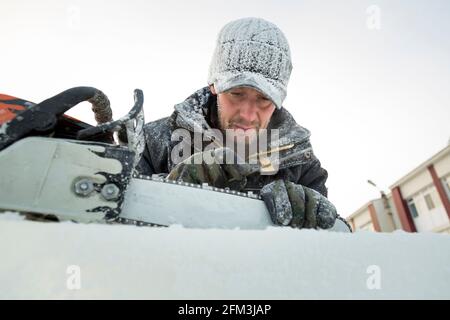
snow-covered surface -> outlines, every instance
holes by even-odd
[[[91,225],[68,223],[44,223],[24,221],[14,213],[0,214],[0,298],[63,299],[119,298],[156,299],[278,299],[341,298],[382,299],[439,298],[450,299],[450,236],[439,234],[408,234],[400,231],[390,234],[378,234],[366,232],[351,234],[272,227],[266,230],[251,231],[235,230],[197,230],[178,227],[154,228],[119,225]],[[81,282],[73,282],[75,274]]]

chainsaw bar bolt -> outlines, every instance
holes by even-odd
[[[77,195],[85,197],[90,195],[94,190],[94,186],[93,182],[90,179],[84,178],[75,182],[74,186],[74,190]]]
[[[114,184],[110,183],[103,186],[103,187],[101,190],[101,194],[105,200],[115,200],[119,197],[120,191],[120,189]]]

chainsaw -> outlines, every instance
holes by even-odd
[[[214,187],[204,183],[200,185],[171,180],[160,174],[146,176],[139,173],[136,168],[145,146],[144,132],[143,91],[136,89],[134,93],[135,104],[126,115],[117,120],[113,120],[110,102],[104,93],[92,87],[74,87],[38,104],[6,95],[0,95],[0,211],[17,211],[35,220],[70,221],[81,223],[130,224],[138,226],[164,227],[174,225],[180,225],[187,228],[260,229],[274,226],[264,202],[254,192],[242,192]],[[70,108],[84,101],[91,102],[97,125],[93,126],[65,114]],[[352,232],[345,220],[339,217],[330,231]]]

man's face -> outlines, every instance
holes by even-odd
[[[268,125],[275,108],[274,104],[264,95],[260,92],[250,87],[236,87],[225,92],[218,94],[217,100],[218,102],[218,111],[221,130],[232,129],[243,134],[249,133],[250,131],[256,132],[260,129],[266,129]],[[211,86],[211,93],[216,94],[214,86]]]

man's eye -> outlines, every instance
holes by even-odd
[[[231,95],[236,96],[242,96],[242,93],[238,92],[231,92]]]
[[[269,98],[263,97],[259,97],[259,100],[263,102],[268,102],[271,100]]]
[[[259,105],[260,110],[265,110],[270,109],[268,108],[272,106],[271,100],[266,98],[267,99],[261,99],[261,103]]]

